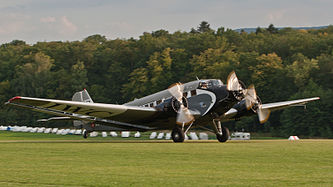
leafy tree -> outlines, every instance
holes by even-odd
[[[152,32],[152,36],[155,37],[165,37],[169,36],[169,32],[165,30],[161,29],[162,30],[159,30]]]
[[[223,36],[224,32],[225,32],[225,28],[223,27],[219,27],[216,32],[216,35],[219,36]]]
[[[193,71],[192,75],[193,77],[197,76],[201,79],[208,78],[215,78],[225,80],[230,72],[235,69],[238,65],[238,55],[235,53],[229,50],[225,51],[227,49],[223,48],[218,48],[220,49],[208,49],[202,53],[198,56],[194,56],[191,62],[191,64],[193,67]]]
[[[259,27],[258,26],[255,33],[257,33],[255,34],[263,33],[263,29]]]
[[[141,97],[147,94],[148,93],[148,89],[147,84],[149,80],[148,79],[148,74],[146,69],[144,68],[137,68],[139,69],[135,69],[130,75],[129,82],[123,85],[122,92],[123,93],[125,97],[132,99]]]
[[[316,58],[318,60],[319,70],[312,74],[317,83],[321,85],[322,87],[331,89],[332,91],[333,89],[333,83],[332,85],[333,79],[333,52],[332,50],[332,55],[326,54],[322,54]]]
[[[40,52],[35,54],[27,55],[23,58],[28,62],[22,65],[17,65],[15,69],[15,78],[12,80],[13,84],[10,84],[14,87],[12,88],[17,94],[24,95],[29,95],[37,97],[45,97],[47,94],[48,86],[48,82],[50,79],[50,70],[53,65],[54,60],[48,56]]]
[[[290,91],[290,86],[293,86],[288,83],[288,77],[286,77],[286,70],[282,62],[281,58],[274,53],[271,54],[258,56],[257,60],[258,62],[256,66],[249,68],[253,71],[252,75],[252,79],[258,93],[263,101],[277,101],[283,99],[288,99]],[[281,92],[284,94],[276,94],[276,92]]]
[[[88,42],[99,43],[101,43],[106,42],[107,40],[105,36],[102,36],[98,34],[94,35],[89,36],[82,41]]]
[[[14,41],[10,42],[10,45],[18,46],[21,45],[26,45],[26,42],[21,40],[12,40]]]
[[[288,69],[289,76],[294,78],[295,85],[299,87],[299,88],[303,88],[308,82],[310,79],[310,75],[314,70],[319,69],[318,62],[318,60],[312,59],[311,60],[299,53],[292,57],[294,60],[294,62],[290,65],[287,66],[287,71]]]
[[[74,92],[82,90],[85,88],[86,88],[88,80],[87,75],[87,71],[86,71],[84,63],[82,61],[78,61],[77,63],[72,66],[71,71],[71,90]]]
[[[267,29],[266,29],[269,33],[274,34],[278,33],[278,29],[273,26],[275,25],[271,24],[270,24]]]
[[[153,55],[147,63],[148,67],[147,66],[149,73],[150,71],[150,86],[149,86],[152,92],[156,92],[160,90],[162,87],[167,88],[169,84],[169,80],[172,79],[172,73],[171,69],[172,65],[172,60],[170,55],[171,49],[167,48],[160,53],[154,53]]]
[[[207,32],[211,32],[213,30],[210,28],[210,24],[207,23],[209,22],[203,21],[202,21],[199,26],[198,25],[197,31],[201,33]]]

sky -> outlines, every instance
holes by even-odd
[[[321,26],[333,24],[333,0],[0,0],[0,44],[11,42],[13,40],[21,40],[25,41],[29,44],[33,44],[39,41],[69,41],[82,40],[91,35],[100,34],[110,39],[122,38],[121,39],[137,38],[144,32],[150,32],[162,29],[167,30],[171,33],[178,31],[189,31],[193,28],[197,28],[201,21],[207,21],[213,30],[222,27],[234,29],[241,28],[246,28],[267,27],[270,23],[277,27],[316,26]]]

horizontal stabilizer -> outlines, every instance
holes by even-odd
[[[40,119],[36,121],[40,122],[55,121],[55,120],[59,121],[57,120],[73,120],[69,117],[50,117],[52,118],[44,119]]]

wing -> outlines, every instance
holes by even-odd
[[[6,104],[17,106],[30,109],[36,111],[50,114],[70,118],[76,120],[81,120],[94,122],[106,124],[110,125],[111,124],[122,127],[127,127],[141,129],[146,130],[150,130],[151,128],[144,126],[131,123],[137,121],[141,121],[150,118],[158,112],[155,108],[149,107],[144,107],[128,106],[111,104],[95,103],[90,103],[71,101],[60,100],[46,99],[25,97],[21,97],[17,96],[9,100]]]
[[[321,99],[319,97],[315,97],[313,98],[302,99],[289,101],[279,102],[272,103],[262,104],[262,109],[268,109],[272,111],[281,109],[293,106],[297,106],[304,105],[309,102],[312,101]]]
[[[257,112],[259,118],[259,122],[261,123],[265,123],[268,119],[271,111],[277,110],[293,106],[305,106],[305,104],[311,101],[317,100],[321,98],[318,97],[313,97],[315,98],[302,99],[290,101],[280,102],[273,103],[263,104],[258,107]]]
[[[258,106],[258,108],[255,113],[251,110],[247,110],[246,112],[242,112],[239,108],[239,107],[232,108],[219,118],[226,121],[235,118],[239,118],[243,116],[249,115],[258,114],[259,119],[260,123],[263,123],[267,121],[269,117],[271,111],[273,111],[283,109],[288,107],[297,106],[305,106],[306,103],[321,99],[318,97],[314,97],[312,98],[300,99],[296,100],[279,102],[263,104]],[[242,102],[244,106],[246,102]],[[242,104],[235,104],[239,106]]]

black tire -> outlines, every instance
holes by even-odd
[[[219,142],[226,142],[228,139],[230,135],[229,130],[228,128],[222,126],[222,135],[220,134],[216,134],[216,137]]]
[[[172,138],[174,142],[184,142],[185,136],[183,130],[178,127],[175,127],[172,131]]]
[[[88,135],[87,130],[84,130],[83,133],[83,138],[86,139],[87,139]]]

